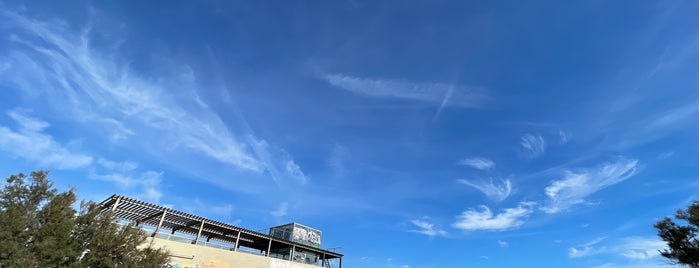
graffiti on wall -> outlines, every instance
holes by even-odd
[[[321,234],[317,231],[312,229],[306,229],[298,226],[293,229],[293,239],[298,242],[316,247],[320,247]]]
[[[184,263],[181,264],[177,262],[176,262],[171,263],[165,266],[168,268],[229,268],[229,264],[227,262],[214,258],[210,258],[208,262],[204,262]]]

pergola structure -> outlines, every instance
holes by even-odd
[[[155,227],[154,232],[150,235],[154,237],[163,230],[170,230],[172,234],[181,233],[193,236],[192,244],[199,244],[203,238],[207,242],[212,240],[234,245],[232,251],[238,251],[240,246],[258,250],[268,256],[273,249],[291,248],[290,261],[295,250],[299,249],[321,255],[322,266],[329,266],[329,259],[339,259],[339,266],[342,267],[342,254],[335,252],[312,247],[298,243],[274,237],[258,232],[168,208],[119,195],[113,195],[99,203],[103,211],[113,213],[115,219],[130,222],[139,225],[145,225]]]

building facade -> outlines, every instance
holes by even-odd
[[[104,211],[113,214],[116,220],[126,224],[133,224],[142,228],[149,237],[147,241],[155,246],[167,249],[171,253],[170,266],[180,268],[218,268],[235,267],[258,268],[309,268],[324,267],[341,268],[343,255],[334,251],[321,249],[320,245],[321,231],[296,223],[289,224],[270,228],[269,235],[213,220],[123,196],[114,195],[99,203]]]

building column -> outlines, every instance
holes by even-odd
[[[167,212],[167,210],[164,210],[162,214],[159,222],[155,230],[152,235],[152,237],[155,237],[159,231],[161,227]]]
[[[289,260],[292,261],[293,261],[293,256],[295,252],[295,245],[292,245],[292,248]]]
[[[236,238],[236,241],[234,247],[234,251],[236,251],[236,253],[239,247],[239,242],[241,233],[239,230]]]
[[[198,233],[194,242],[194,244],[198,244],[198,241],[201,235],[205,221],[203,219],[200,226],[200,227],[198,231]]]
[[[267,249],[266,256],[268,256],[269,258],[270,254],[271,248],[272,239],[269,239],[268,247]]]
[[[120,195],[118,198],[117,196],[117,198],[111,209],[111,212],[114,213],[117,207],[118,206],[121,199]]]
[[[339,262],[339,268],[342,268],[342,257],[340,257]]]

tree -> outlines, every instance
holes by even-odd
[[[81,202],[79,214],[74,208],[76,197],[73,189],[63,192],[54,189],[46,171],[36,171],[27,176],[23,174],[11,175],[0,192],[0,243],[0,267],[159,267],[168,263],[169,253],[161,249],[145,243],[147,238],[142,230],[132,225],[124,226],[116,223],[111,213],[105,213],[95,202]]]
[[[653,225],[658,231],[659,237],[666,242],[669,248],[660,251],[662,256],[669,259],[675,264],[685,265],[694,268],[699,268],[699,237],[696,236],[699,231],[699,201],[695,201],[686,210],[679,209],[674,218],[689,223],[686,225],[679,225],[671,219],[667,217]]]

